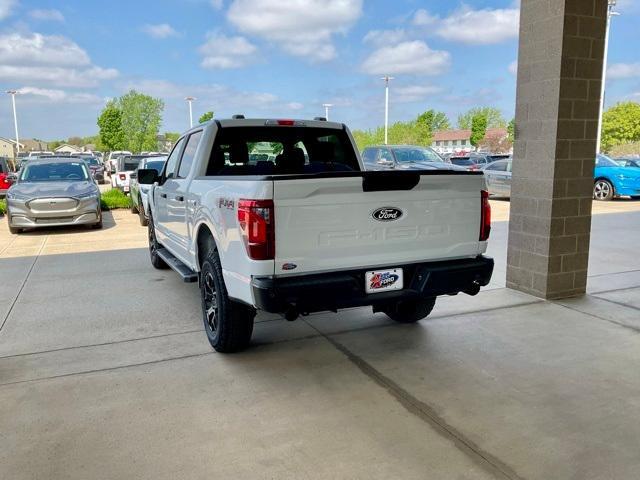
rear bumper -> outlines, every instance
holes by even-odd
[[[491,279],[494,263],[491,257],[479,256],[473,259],[469,259],[391,266],[390,268],[403,268],[405,289],[400,290],[369,294],[365,293],[365,272],[372,269],[363,269],[289,277],[254,277],[251,283],[255,306],[261,310],[273,313],[282,313],[293,307],[302,312],[324,311],[358,306],[383,305],[405,299],[451,294],[462,292],[476,294],[480,286],[486,286]]]

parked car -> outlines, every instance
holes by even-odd
[[[24,228],[35,228],[57,226],[82,225],[86,224],[98,228],[102,228],[102,215],[100,205],[100,193],[97,185],[91,177],[88,167],[82,160],[66,157],[50,157],[29,160],[7,192],[7,214],[10,233],[18,233]]]
[[[6,157],[0,157],[0,198],[4,198],[8,189],[9,189],[11,185],[7,178],[13,171],[11,165]]]
[[[453,155],[448,159],[453,164],[464,167],[469,170],[479,170],[496,160],[493,155],[486,153],[471,152],[462,154]]]
[[[597,200],[608,201],[619,196],[629,196],[635,199],[640,198],[640,170],[620,165],[606,155],[598,154],[596,158],[596,162],[594,174],[595,179],[593,197]]]
[[[85,161],[90,170],[92,176],[97,183],[102,184],[106,183],[105,173],[105,169],[104,165],[97,157],[85,155],[78,157]]]
[[[117,167],[116,163],[117,159],[123,156],[128,155],[132,155],[132,152],[128,151],[111,151],[107,157],[106,162],[106,172],[111,175],[116,172],[116,167]]]
[[[138,169],[138,183],[150,186],[148,235],[151,264],[157,268],[173,268],[186,282],[199,282],[204,328],[213,348],[222,352],[238,351],[249,344],[256,310],[278,313],[293,321],[299,314],[369,305],[398,322],[410,323],[428,316],[438,296],[462,292],[474,295],[491,280],[494,260],[484,256],[490,229],[490,208],[483,175],[479,172],[457,171],[365,171],[348,128],[343,124],[317,120],[246,119],[242,118],[203,123],[183,134],[176,143],[160,175],[153,169]],[[273,161],[249,162],[250,155],[267,147],[278,153]]]
[[[112,170],[111,181],[112,187],[119,189],[126,194],[128,194],[130,190],[130,175],[137,169],[139,164],[142,159],[150,158],[150,155],[125,155],[117,158],[115,171]]]
[[[405,145],[384,145],[380,146],[374,146],[365,148],[362,153],[362,157],[365,170],[369,171],[392,170],[457,170],[461,168],[446,162],[432,149],[428,147]]]
[[[482,169],[486,179],[488,189],[490,196],[510,198],[511,190],[512,164],[512,160],[509,156],[506,160],[499,160],[485,165]]]
[[[147,185],[141,185],[138,183],[137,176],[138,169],[154,169],[160,174],[163,168],[167,158],[166,156],[146,158],[140,160],[137,170],[130,175],[130,185],[131,209],[132,213],[137,213],[139,216],[140,222],[142,226],[147,226],[148,222],[148,201],[147,197],[149,186]]]
[[[29,158],[49,157],[54,156],[54,152],[48,151],[30,151],[27,156]]]

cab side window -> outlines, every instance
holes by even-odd
[[[203,131],[201,130],[190,135],[185,147],[180,164],[178,171],[177,178],[186,178],[190,172],[197,148],[201,139]]]
[[[182,150],[183,144],[184,146],[185,137],[181,137],[175,145],[172,151],[167,160],[165,167],[164,174],[164,178],[166,179],[175,178],[175,172],[179,157]]]
[[[497,171],[507,171],[507,162],[505,161],[499,161],[491,164],[486,168],[486,170]]]

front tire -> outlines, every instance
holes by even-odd
[[[157,240],[153,220],[150,213],[148,228],[148,232],[149,248],[151,264],[157,269],[167,269],[168,265],[160,258],[157,252],[161,246]]]
[[[612,184],[607,180],[603,179],[599,179],[595,182],[594,186],[593,199],[601,201],[609,201],[613,199],[614,195],[614,189]]]
[[[223,353],[237,352],[246,348],[250,343],[256,311],[252,308],[229,298],[224,281],[219,257],[216,250],[212,249],[208,252],[201,266],[200,279],[201,300],[203,321],[206,334],[211,345],[216,351]]]
[[[396,322],[401,323],[414,323],[427,317],[431,312],[435,305],[436,299],[434,296],[429,298],[410,300],[402,300],[393,305],[382,310],[389,317]]]

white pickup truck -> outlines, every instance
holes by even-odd
[[[237,116],[228,120],[215,120],[190,129],[177,142],[160,174],[154,170],[139,169],[138,182],[150,185],[148,234],[151,261],[155,268],[173,268],[186,281],[200,283],[203,322],[210,344],[219,352],[233,352],[248,346],[257,310],[283,314],[289,321],[311,312],[328,311],[357,306],[370,306],[399,322],[416,322],[431,313],[437,295],[475,294],[490,281],[494,261],[485,255],[490,229],[490,206],[482,172],[458,171],[421,171],[365,172],[352,136],[344,124],[323,121],[254,119]],[[270,148],[274,155],[263,155]]]

